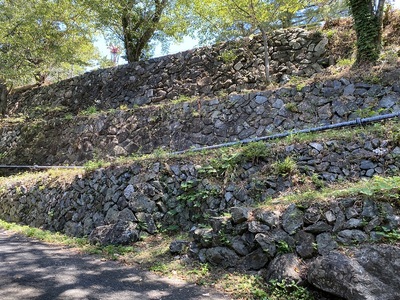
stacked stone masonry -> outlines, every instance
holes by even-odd
[[[11,123],[0,128],[0,151],[3,155],[0,162],[10,164],[39,164],[43,165],[72,164],[80,165],[91,159],[104,159],[130,155],[137,153],[149,153],[161,148],[168,151],[182,150],[194,147],[211,145],[268,135],[281,132],[343,122],[373,115],[400,111],[400,85],[384,86],[351,81],[343,79],[311,84],[303,87],[281,88],[274,91],[252,92],[241,94],[234,93],[224,97],[216,97],[160,106],[151,106],[129,110],[118,110],[86,116],[67,118],[64,111],[60,115],[28,119],[21,123]]]
[[[21,112],[32,106],[64,105],[71,111],[76,112],[89,106],[95,106],[101,109],[117,108],[124,104],[130,107],[154,103],[176,99],[180,96],[212,96],[222,92],[240,92],[245,89],[265,88],[264,49],[260,35],[252,38],[219,44],[212,47],[204,47],[172,55],[161,57],[108,69],[95,71],[48,86],[21,94],[17,92],[10,102],[10,113]],[[284,30],[278,30],[271,33],[269,37],[269,51],[272,79],[278,81],[286,80],[288,75],[309,76],[320,71],[327,66],[329,60],[326,56],[325,49],[328,39],[318,32],[310,32],[297,28]]]
[[[17,222],[61,232],[76,236],[88,235],[98,226],[114,224],[120,220],[145,225],[143,230],[153,234],[160,227],[178,226],[184,229],[189,229],[194,225],[208,221],[207,216],[217,216],[235,206],[248,206],[290,189],[297,184],[298,176],[315,177],[323,181],[352,180],[379,175],[398,174],[400,165],[400,146],[393,141],[371,136],[355,136],[350,139],[332,140],[324,142],[296,143],[284,147],[269,145],[264,149],[270,154],[263,159],[239,161],[231,171],[235,178],[221,178],[223,171],[218,171],[207,158],[201,164],[182,159],[175,161],[136,163],[131,165],[97,170],[84,176],[77,177],[69,184],[59,183],[48,177],[39,180],[29,186],[18,181],[0,190],[0,218],[8,221]],[[298,175],[293,178],[276,173],[270,165],[283,160],[288,156],[295,161]]]

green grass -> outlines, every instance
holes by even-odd
[[[351,182],[335,183],[317,190],[312,187],[305,191],[304,190],[300,190],[273,199],[267,199],[259,205],[262,207],[267,207],[272,206],[278,203],[283,205],[293,203],[316,202],[324,202],[332,200],[336,198],[341,198],[353,196],[372,197],[378,200],[381,199],[384,201],[391,201],[399,204],[400,194],[400,176],[387,177],[375,176],[370,179],[363,179],[357,182]]]

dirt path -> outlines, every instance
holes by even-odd
[[[62,246],[50,245],[8,232],[0,228],[0,300],[50,299],[96,299],[119,300],[131,299],[145,300],[149,299],[178,300],[225,300],[230,299],[214,291],[201,288],[183,281],[159,277],[149,272],[142,271],[134,267],[126,267],[116,262],[108,261],[102,261],[95,256],[82,255]]]

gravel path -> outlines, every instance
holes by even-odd
[[[202,288],[180,280],[163,278],[149,272],[143,271],[131,266],[127,267],[112,261],[101,261],[98,257],[87,255],[82,255],[70,249],[60,246],[50,245],[8,232],[0,228],[0,300],[51,299],[96,299],[119,300],[131,299],[145,300],[149,299],[178,300],[226,300],[230,298],[211,290]]]

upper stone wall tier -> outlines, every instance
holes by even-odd
[[[161,147],[171,151],[185,150],[194,147],[206,146],[265,136],[280,132],[338,123],[374,115],[400,111],[400,89],[397,85],[385,87],[378,85],[355,82],[342,78],[337,80],[314,83],[303,87],[281,88],[274,91],[262,91],[238,94],[234,93],[225,97],[217,97],[167,105],[149,106],[129,110],[118,109],[87,116],[73,116],[60,111],[50,112],[48,118],[31,119],[27,118],[23,122],[3,124],[0,128],[0,164],[82,164],[91,159],[105,159],[137,153],[150,153]],[[53,117],[50,113],[57,113],[59,117]]]
[[[261,89],[265,87],[264,47],[260,35],[250,38],[218,44],[212,47],[204,47],[176,54],[125,65],[113,68],[98,70],[54,84],[23,93],[16,93],[11,97],[9,114],[22,112],[29,107],[43,105],[63,105],[75,112],[93,105],[101,109],[108,108],[116,108],[122,105],[130,107],[159,102],[165,100],[176,99],[180,96],[193,96],[197,95],[206,96],[216,95],[222,91],[231,92],[254,88]],[[283,81],[288,75],[309,76],[320,71],[328,65],[327,60],[324,55],[328,39],[319,33],[310,32],[297,28],[278,30],[270,33],[269,40],[270,72],[274,81]]]

